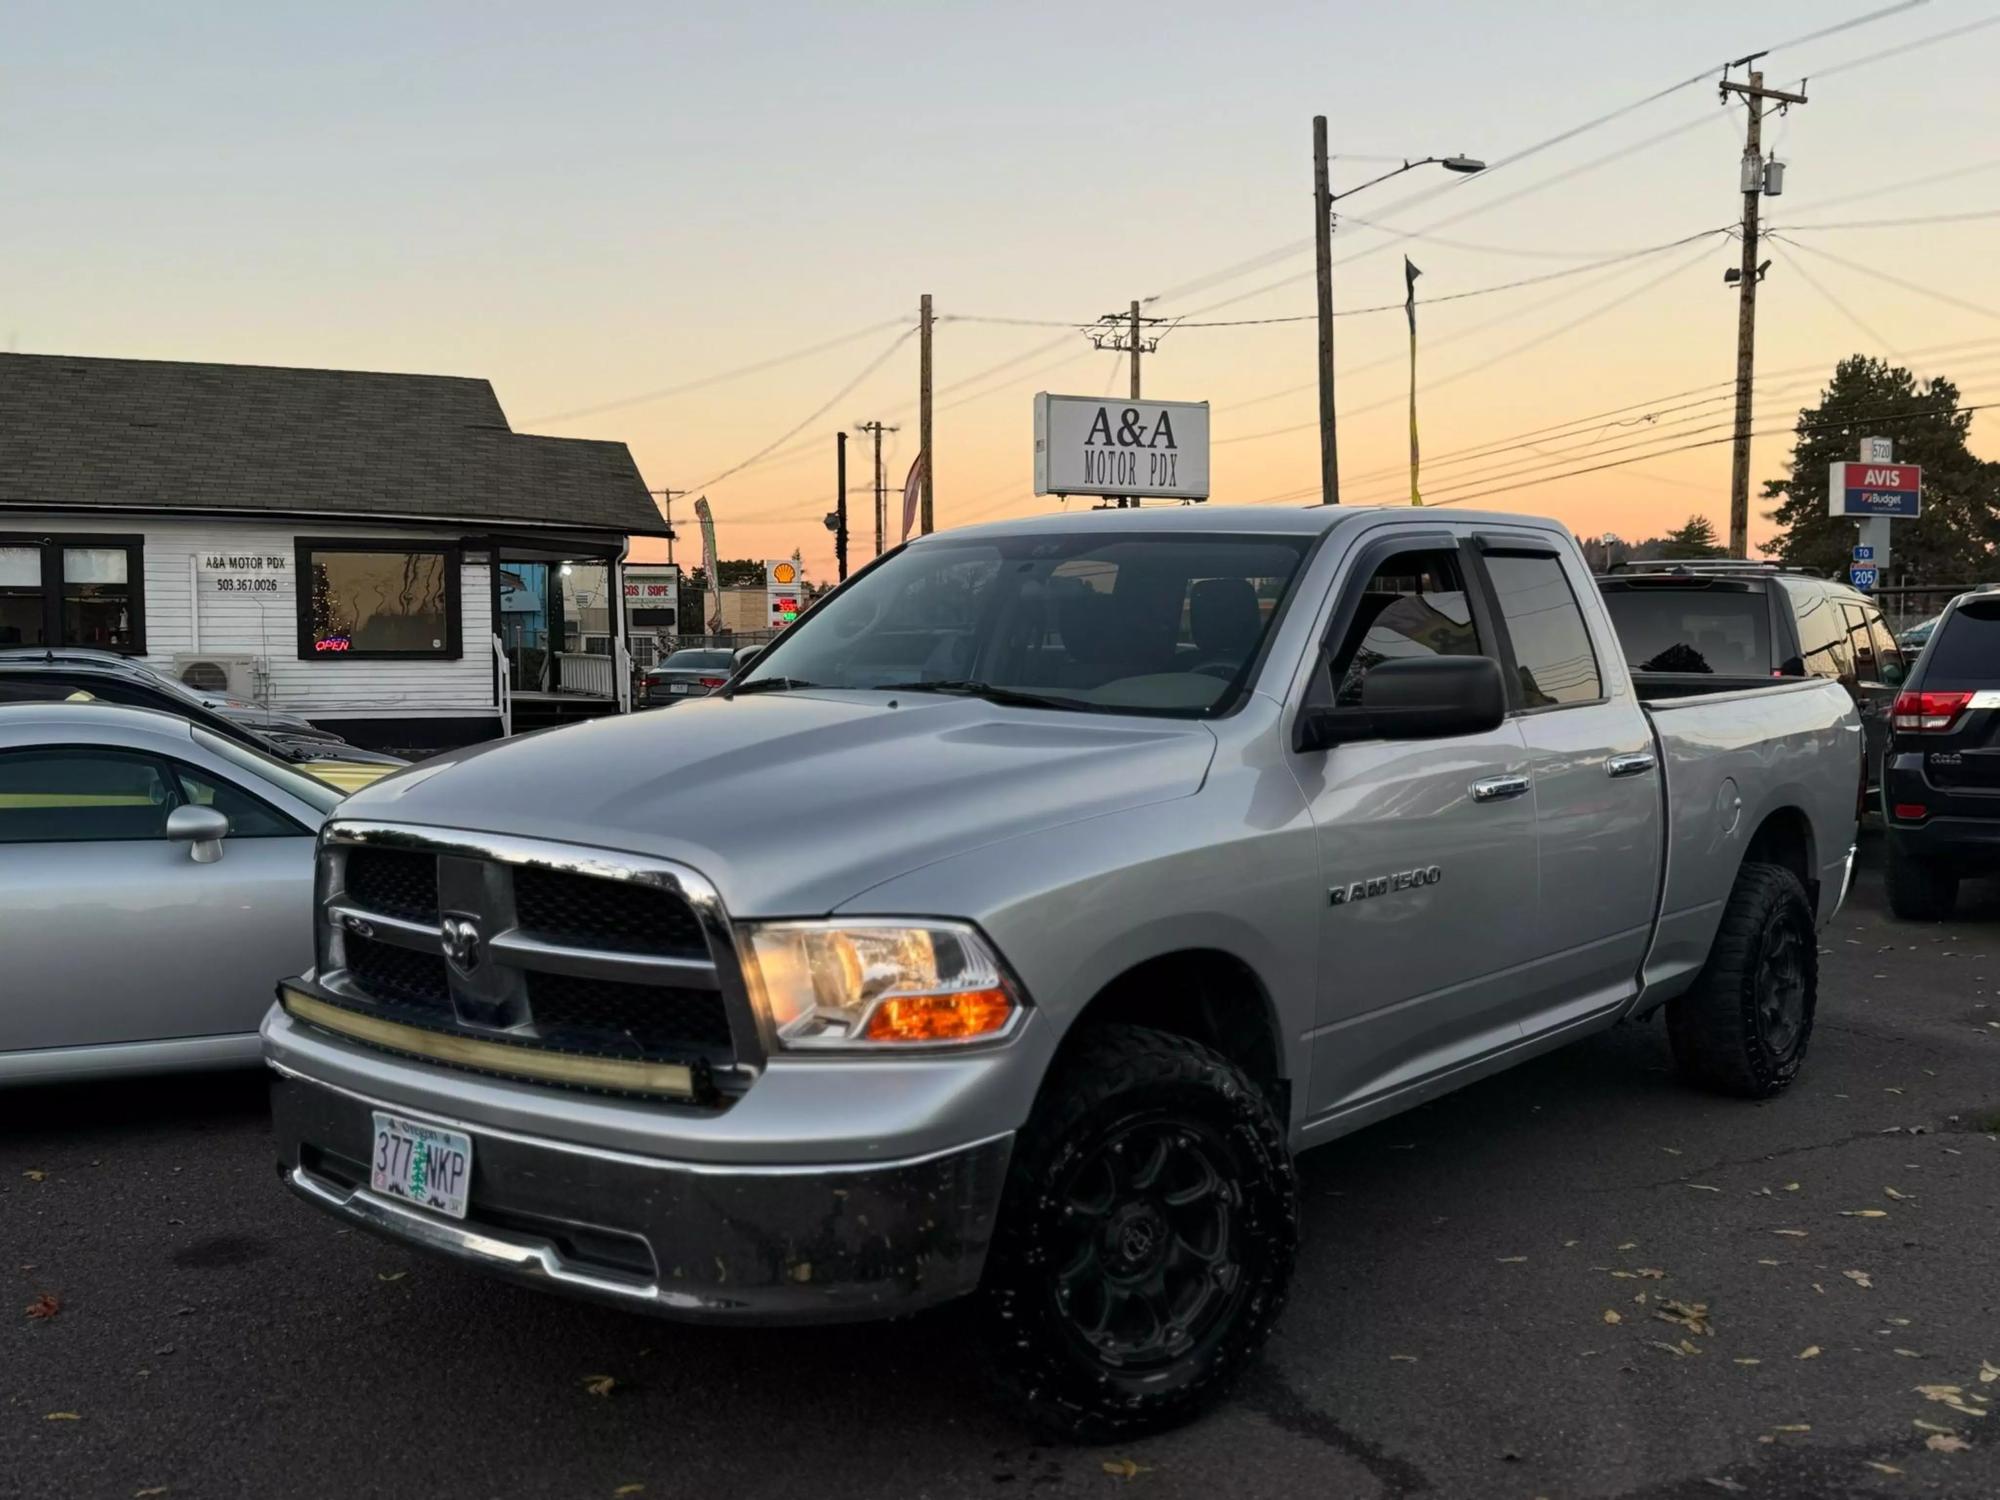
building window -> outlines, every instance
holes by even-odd
[[[307,660],[460,657],[460,556],[457,548],[387,543],[301,540],[298,546],[300,656]]]
[[[142,543],[138,537],[101,535],[28,536],[0,536],[0,647],[67,645],[136,655],[144,652]]]

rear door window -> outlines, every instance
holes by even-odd
[[[1865,611],[1855,604],[1842,604],[1841,609],[1848,626],[1849,650],[1857,681],[1864,683],[1879,683],[1879,661]]]
[[[1542,554],[1491,553],[1484,559],[1496,603],[1512,646],[1524,708],[1529,710],[1591,702],[1603,697],[1599,670],[1583,614],[1558,557]]]
[[[1767,676],[1772,670],[1769,603],[1764,593],[1724,588],[1634,588],[1613,588],[1603,593],[1628,663],[1637,672]]]

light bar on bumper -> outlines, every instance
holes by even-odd
[[[1025,1003],[984,937],[967,924],[913,918],[907,921],[788,921],[738,923],[737,940],[747,988],[767,1020],[775,1043],[787,1050],[885,1051],[997,1041],[1014,1031]]]

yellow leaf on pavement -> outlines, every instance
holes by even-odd
[[[1979,1378],[1982,1383],[1992,1383],[2000,1379],[2000,1369],[1982,1358]]]
[[[1627,1251],[1638,1248],[1638,1242],[1626,1242],[1615,1247],[1620,1251]]]
[[[22,1177],[34,1182],[42,1182],[47,1175],[45,1171],[33,1169],[22,1172]]]
[[[1841,1216],[1865,1218],[1869,1219],[1884,1218],[1888,1216],[1886,1211],[1878,1209],[1864,1209],[1860,1210],[1847,1210],[1839,1211]]]
[[[1606,1309],[1601,1317],[1606,1324],[1618,1324],[1622,1322],[1622,1315],[1613,1309]]]
[[[1884,1192],[1887,1197],[1894,1201],[1911,1201],[1908,1195],[1901,1192],[1893,1187],[1885,1186]]]
[[[1892,1465],[1876,1461],[1865,1461],[1868,1467],[1882,1473],[1892,1475],[1901,1475],[1904,1471]]]
[[[1960,1452],[1970,1448],[1971,1444],[1963,1438],[1954,1434],[1936,1434],[1926,1438],[1925,1447],[1933,1451],[1944,1452]]]
[[[1799,1423],[1801,1424],[1778,1424],[1771,1429],[1775,1432],[1792,1433],[1806,1433],[1812,1430],[1810,1424]]]
[[[1913,1425],[1920,1430],[1932,1433],[1951,1433],[1954,1429],[1920,1419],[1913,1419]]]
[[[1850,1269],[1841,1273],[1846,1277],[1864,1289],[1872,1287],[1872,1280],[1869,1274],[1863,1270]]]
[[[399,1281],[407,1276],[407,1271],[396,1271],[387,1273],[377,1272],[377,1280],[388,1284]]]
[[[1508,1256],[1497,1258],[1497,1262],[1503,1264],[1513,1264],[1526,1263],[1530,1257],[1524,1256]]]
[[[1809,1236],[1807,1231],[1796,1229],[1777,1229],[1772,1231],[1774,1234],[1785,1237],[1803,1238]]]
[[[1142,1466],[1127,1457],[1114,1460],[1104,1460],[1101,1464],[1102,1471],[1109,1475],[1127,1480],[1135,1478],[1141,1473],[1150,1471],[1146,1466]]]
[[[591,1375],[583,1378],[582,1385],[589,1395],[600,1397],[607,1397],[617,1383],[615,1377],[607,1375]]]
[[[80,1421],[81,1417],[79,1413],[64,1411],[57,1411],[45,1414],[45,1420],[52,1421]]]
[[[641,1483],[633,1483],[619,1486],[612,1492],[614,1497],[625,1497],[639,1494],[643,1492],[646,1487]]]
[[[1418,1356],[1407,1354],[1393,1354],[1389,1357],[1392,1362],[1399,1362],[1418,1363]]]
[[[1794,1192],[1801,1190],[1802,1184],[1796,1181],[1785,1184],[1785,1191]]]
[[[1755,1366],[1761,1364],[1761,1359],[1754,1357],[1740,1357],[1733,1360],[1733,1363],[1744,1366]]]
[[[1690,1183],[1686,1185],[1693,1190],[1712,1192],[1720,1192],[1723,1190],[1718,1187],[1705,1184]]]
[[[1807,1360],[1819,1357],[1822,1351],[1820,1346],[1814,1345],[1808,1347],[1796,1356],[1798,1360]]]

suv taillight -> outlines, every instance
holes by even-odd
[[[1948,732],[1975,695],[1967,691],[1904,691],[1899,694],[1891,710],[1895,729],[1916,732]]]

